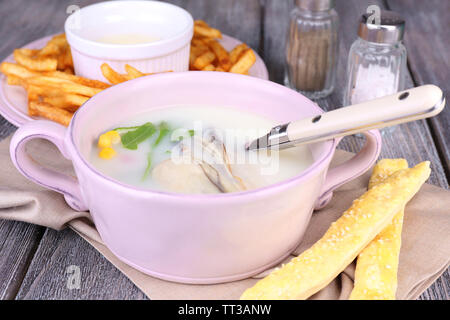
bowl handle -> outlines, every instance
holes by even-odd
[[[10,147],[10,156],[13,163],[20,173],[30,180],[44,187],[63,194],[68,205],[75,210],[80,211],[86,211],[87,207],[83,202],[78,181],[76,177],[60,173],[56,171],[42,166],[35,162],[30,155],[28,155],[25,149],[26,143],[31,140],[40,138],[45,139],[55,144],[64,157],[71,160],[65,146],[64,141],[65,134],[67,129],[62,125],[49,121],[41,120],[37,120],[25,124],[18,129],[11,140]]]
[[[342,164],[329,170],[327,174],[325,182],[322,188],[321,194],[316,203],[315,209],[317,210],[326,206],[331,199],[334,190],[347,182],[356,178],[363,174],[372,167],[372,165],[376,162],[381,150],[382,141],[381,136],[378,130],[371,130],[363,133],[366,138],[365,144],[361,150],[354,157]]]

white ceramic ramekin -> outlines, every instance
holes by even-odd
[[[188,70],[190,45],[193,34],[193,18],[188,12],[181,8],[167,3],[156,1],[107,1],[85,7],[69,16],[65,23],[66,36],[71,48],[76,74],[85,77],[105,81],[100,69],[101,64],[107,62],[113,69],[123,73],[125,64],[129,64],[143,72],[150,73],[169,71],[179,72]],[[130,35],[131,34],[145,35],[159,39],[152,42],[133,44],[117,44],[100,42],[99,40],[105,37]]]

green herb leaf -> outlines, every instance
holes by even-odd
[[[135,150],[138,148],[138,144],[144,141],[150,137],[156,132],[156,128],[155,127],[152,123],[148,122],[131,131],[129,131],[123,135],[122,135],[121,139],[122,143],[123,146],[128,149]]]
[[[158,127],[159,131],[159,132],[158,136],[153,145],[156,146],[157,146],[166,135],[169,134],[170,130],[166,122],[161,122]]]
[[[113,129],[114,131],[127,130],[131,130],[139,128],[141,126],[134,126],[130,127],[120,127]]]
[[[142,178],[142,180],[145,180],[148,176],[149,175],[152,164],[152,152],[149,152],[147,156],[147,165],[146,169]]]
[[[173,138],[171,141],[176,142],[178,142],[182,140],[188,136],[192,137],[193,135],[194,137],[195,131],[191,129],[191,130],[186,131],[186,133],[182,133],[184,134],[178,136],[178,137]]]
[[[167,123],[163,121],[158,126],[158,128],[159,132],[157,137],[153,144],[153,148],[154,147],[158,146],[162,139],[170,133],[170,131],[169,127]],[[147,166],[142,178],[142,180],[145,180],[148,176],[150,174],[150,170],[152,165],[152,151],[150,151],[147,156]]]

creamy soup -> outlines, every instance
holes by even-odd
[[[278,123],[255,114],[230,108],[198,106],[174,106],[154,110],[136,116],[123,122],[101,135],[92,150],[90,157],[91,162],[99,171],[124,183],[154,190],[160,190],[181,193],[216,193],[245,191],[270,185],[293,177],[299,174],[314,161],[307,145],[280,151],[267,150],[253,151],[245,151],[245,144],[265,134]]]

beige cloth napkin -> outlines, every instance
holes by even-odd
[[[69,208],[60,194],[45,189],[25,179],[14,167],[9,156],[9,137],[0,143],[0,219],[8,219],[28,222],[60,230],[68,225],[100,252],[144,292],[150,299],[238,299],[244,290],[252,285],[269,270],[254,278],[219,285],[186,285],[156,279],[136,270],[117,259],[102,242],[87,212],[76,212]],[[406,207],[399,267],[397,299],[415,299],[449,267],[450,255],[450,191],[426,184]],[[326,208],[314,213],[303,241],[293,254],[297,255],[309,247],[323,235],[331,223],[337,219],[350,205],[353,200],[365,192],[370,174],[368,171],[364,176],[344,185],[335,192],[332,200]],[[38,140],[30,142],[27,148],[34,159],[50,167],[66,172],[72,172],[71,163],[63,158],[53,145],[45,141]],[[355,263],[348,266],[331,284],[310,298],[315,299],[347,299],[352,289]],[[336,164],[349,158],[352,154],[342,151],[338,151],[332,163]]]

